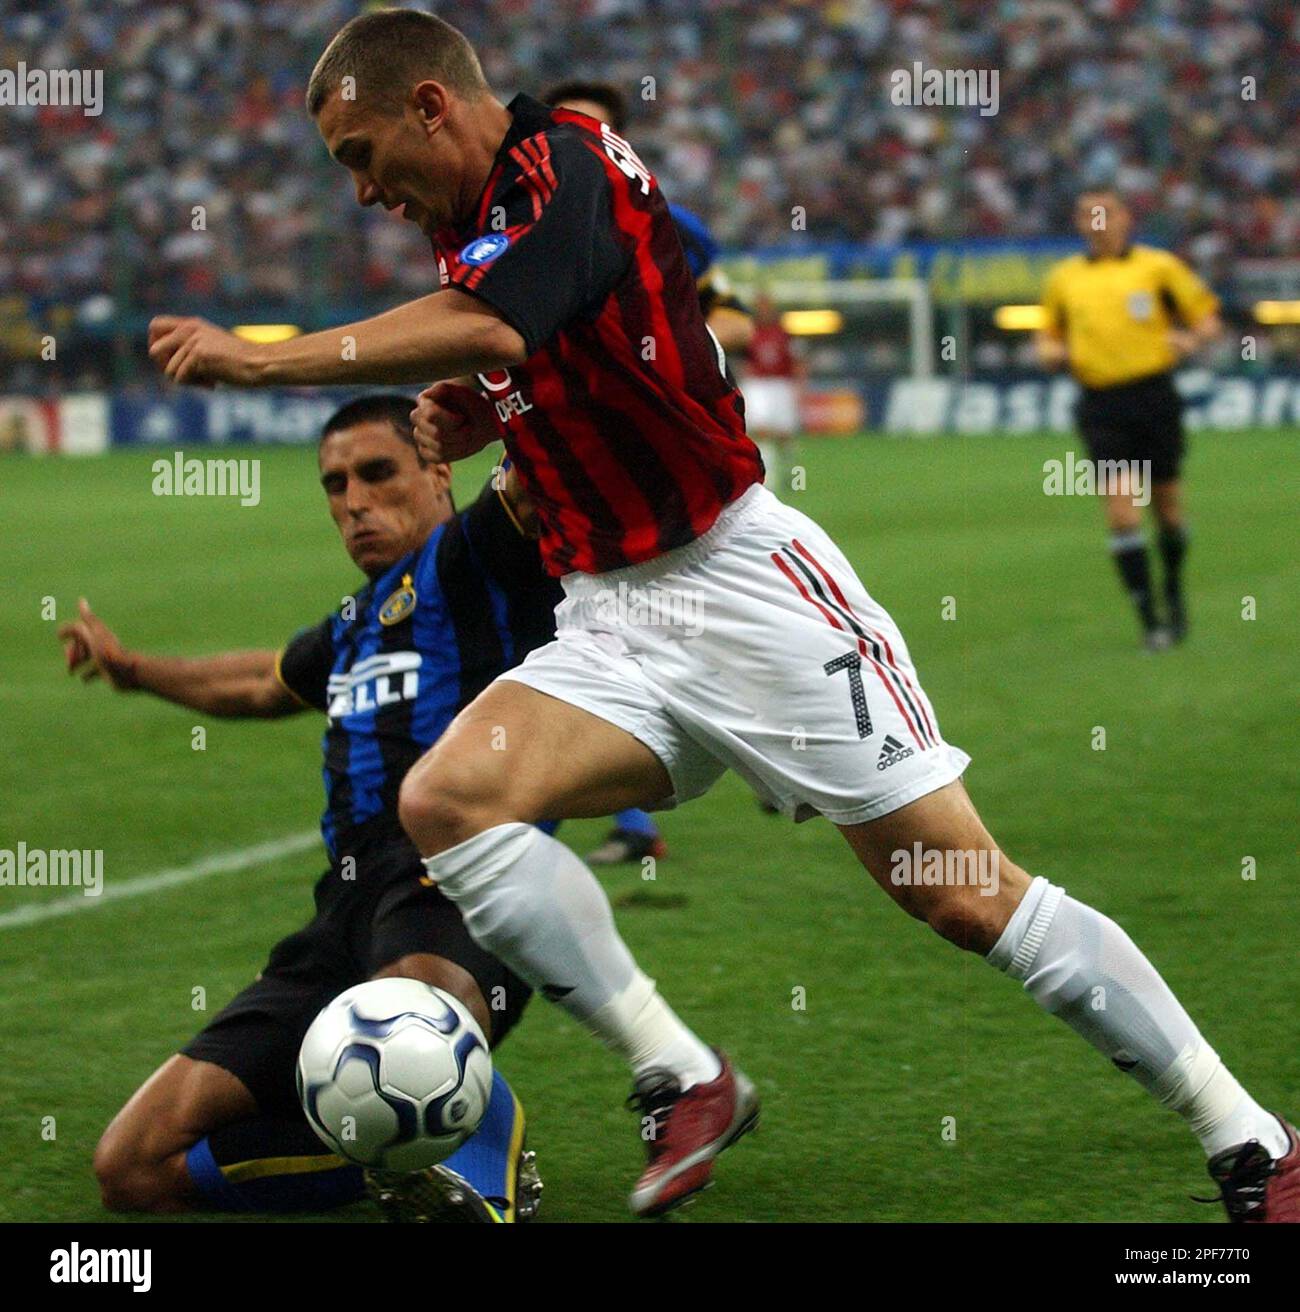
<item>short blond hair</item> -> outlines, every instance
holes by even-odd
[[[307,85],[306,102],[309,114],[314,118],[347,77],[354,80],[356,98],[379,108],[399,110],[412,87],[425,79],[438,81],[465,97],[476,97],[488,90],[478,57],[466,37],[457,28],[435,16],[414,10],[384,9],[357,16],[339,30],[320,57]]]

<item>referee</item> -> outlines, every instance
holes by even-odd
[[[1184,444],[1181,401],[1173,385],[1172,370],[1222,331],[1218,300],[1187,265],[1168,252],[1130,242],[1133,214],[1114,190],[1093,190],[1077,197],[1074,222],[1088,249],[1058,263],[1049,271],[1043,299],[1045,322],[1036,340],[1039,359],[1046,368],[1067,367],[1082,388],[1075,416],[1093,462],[1123,462],[1105,466],[1112,475],[1104,480],[1098,467],[1097,489],[1105,494],[1111,553],[1140,617],[1147,649],[1161,650],[1186,637],[1187,619],[1180,573],[1187,548],[1180,475]],[[1135,486],[1137,472],[1143,486],[1149,481],[1164,572],[1165,622],[1157,608],[1140,515],[1141,485]]]

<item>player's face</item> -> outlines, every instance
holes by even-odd
[[[421,83],[421,109],[410,102],[399,111],[386,111],[368,106],[360,100],[345,100],[337,91],[325,102],[315,122],[333,157],[351,172],[359,205],[381,204],[390,211],[400,208],[402,217],[417,225],[428,237],[453,219],[454,161],[444,157],[450,148],[441,126],[446,107],[438,84]]]
[[[434,528],[452,513],[448,496],[451,474],[448,464],[421,465],[414,448],[397,436],[388,422],[366,421],[332,434],[322,442],[319,456],[320,476],[333,520],[354,563],[373,578],[422,545]]]
[[[1094,253],[1108,254],[1121,250],[1127,245],[1132,224],[1131,214],[1124,204],[1111,193],[1100,192],[1081,195],[1076,203],[1074,218],[1076,230]]]

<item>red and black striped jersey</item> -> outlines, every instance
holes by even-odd
[[[743,402],[705,322],[672,217],[654,179],[626,142],[601,123],[572,111],[552,110],[521,94],[510,103],[512,122],[470,221],[439,232],[435,244],[443,283],[482,298],[522,335],[529,355],[523,364],[480,376],[479,382],[495,406],[504,444],[538,510],[543,558],[551,573],[600,572],[644,561],[693,540],[711,527],[721,510],[764,475],[760,456],[744,429]]]

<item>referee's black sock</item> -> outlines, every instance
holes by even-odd
[[[1110,548],[1124,584],[1138,611],[1144,629],[1151,630],[1158,625],[1152,594],[1150,570],[1144,537],[1140,529],[1111,533]]]
[[[246,1212],[322,1211],[359,1200],[365,1195],[362,1169],[330,1152],[302,1117],[256,1116],[220,1127],[192,1147],[185,1160],[190,1178],[207,1206],[227,1211]]]
[[[1171,608],[1182,609],[1181,567],[1187,551],[1188,537],[1186,528],[1182,524],[1161,527],[1158,542],[1164,568],[1164,591]]]

